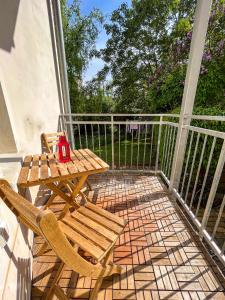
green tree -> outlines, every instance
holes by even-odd
[[[109,37],[106,47],[100,51],[99,55],[105,62],[105,73],[110,70],[112,77],[112,84],[113,96],[116,102],[116,112],[167,112],[181,105],[189,49],[192,36],[193,19],[196,4],[196,0],[155,0],[151,1],[145,0],[133,0],[131,8],[124,4],[113,12],[110,22],[104,26]],[[225,86],[225,79],[224,75],[225,67],[225,0],[214,0],[211,13],[205,49],[202,62],[201,71],[196,97],[196,106],[224,106]]]
[[[103,18],[99,10],[94,10],[87,16],[81,16],[79,0],[74,0],[70,6],[65,0],[61,0],[62,6],[65,43],[72,108],[72,112],[107,112],[111,111],[132,113],[145,112],[168,112],[180,106],[182,98],[188,56],[192,35],[193,17],[196,4],[196,0],[133,0],[130,8],[125,2],[112,13],[110,21],[104,26],[109,38],[104,49],[96,51],[95,44]],[[221,108],[224,106],[225,86],[225,0],[214,0],[211,13],[205,49],[202,62],[201,71],[196,97],[196,107],[208,106]],[[106,62],[104,68],[87,84],[83,84],[83,75],[90,60],[94,56],[101,58]],[[107,83],[107,73],[111,73],[112,80]]]
[[[150,97],[149,88],[153,81],[157,79],[163,80],[166,72],[170,72],[174,65],[180,61],[185,59],[185,55],[174,55],[174,41],[179,37],[185,36],[190,29],[194,8],[194,2],[189,0],[183,1],[175,1],[157,0],[151,1],[145,0],[139,1],[135,0],[130,8],[124,3],[118,9],[113,12],[110,23],[105,25],[105,29],[109,36],[106,48],[101,50],[101,55],[112,75],[113,80],[112,84],[118,111],[137,112],[141,112],[152,111],[155,105],[154,100]],[[170,59],[174,56],[173,60]]]
[[[80,8],[80,4],[79,0],[73,0],[70,6],[66,0],[61,0],[62,14],[63,25],[66,55],[68,76],[72,111],[75,112],[85,112],[85,95],[83,92],[83,75],[94,52],[96,39],[99,33],[99,27],[103,22],[103,18],[102,14],[99,10],[95,9],[91,11],[89,15],[85,16],[81,15]]]

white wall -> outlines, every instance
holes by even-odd
[[[0,84],[1,88],[0,99],[0,177],[7,179],[16,190],[16,183],[21,164],[15,161],[15,157],[41,152],[40,133],[45,132],[53,132],[58,130],[58,118],[60,111],[60,97],[61,91],[57,84],[57,77],[51,37],[47,0],[0,0]],[[27,233],[18,223],[14,216],[0,199],[0,223],[7,228],[9,239],[5,248],[0,249],[0,300],[29,299],[32,259],[30,248],[32,244],[32,232]],[[31,191],[31,201],[35,200],[37,189]]]
[[[0,299],[4,300],[7,299],[17,300],[22,299],[26,300],[30,299],[30,293],[32,270],[32,255],[31,251],[33,242],[33,233],[18,223],[16,218],[4,203],[3,201],[0,201],[0,226],[4,227],[9,238],[5,247],[0,249]],[[20,162],[8,162],[6,163],[1,163],[0,172],[0,177],[6,178],[11,184],[16,191],[16,182],[20,166]],[[37,192],[37,187],[31,191],[34,200]]]
[[[16,0],[8,1],[0,0],[0,79],[4,89],[3,91],[8,111],[10,111],[14,135],[18,151],[29,153],[40,153],[40,136],[41,132],[55,131],[57,128],[60,109],[52,45],[50,34],[49,20],[46,1],[28,0]],[[7,39],[11,41],[11,46],[6,43]],[[14,26],[14,30],[6,29]]]

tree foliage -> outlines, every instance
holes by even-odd
[[[75,112],[82,112],[86,109],[85,103],[85,99],[83,89],[83,76],[84,72],[87,68],[90,60],[93,56],[94,50],[95,52],[96,39],[99,33],[99,26],[103,21],[103,15],[99,10],[95,9],[91,11],[89,15],[85,16],[81,14],[80,9],[80,4],[79,0],[73,0],[71,4],[69,5],[66,0],[61,0],[62,13],[65,47],[66,52],[67,68],[70,92],[72,111]]]
[[[110,22],[104,26],[109,37],[106,47],[100,51],[99,55],[105,62],[105,71],[110,70],[112,77],[112,88],[117,112],[168,112],[181,104],[186,68],[190,46],[196,0],[133,0],[130,9],[125,3],[113,12]],[[196,106],[212,105],[223,106],[225,93],[225,53],[224,49],[225,39],[225,11],[224,0],[214,0],[213,5],[202,64],[196,99]]]
[[[110,20],[104,25],[108,38],[105,48],[97,51],[95,45],[96,39],[99,33],[99,29],[103,22],[103,16],[101,12],[95,9],[87,16],[81,16],[79,0],[74,0],[70,6],[65,0],[61,0],[63,15],[63,22],[67,63],[72,108],[73,112],[124,112],[128,113],[155,112],[169,112],[181,105],[184,83],[193,27],[196,0],[133,0],[130,8],[125,2],[112,13]],[[207,107],[218,108],[219,113],[224,109],[225,81],[225,0],[214,0],[211,13],[195,103],[196,107]],[[90,60],[93,56],[104,59],[105,66],[90,82],[83,84],[83,75]],[[111,82],[106,82],[107,74],[111,74]]]

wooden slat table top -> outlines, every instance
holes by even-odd
[[[78,150],[71,150],[71,161],[67,163],[60,163],[57,158],[57,154],[39,154],[26,156],[24,159],[17,183],[19,187],[23,188],[42,184],[49,183],[57,181],[61,181],[70,179],[84,175],[89,175],[97,173],[102,173],[109,169],[109,165],[107,164],[90,150],[88,149],[82,149]]]

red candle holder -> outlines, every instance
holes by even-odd
[[[71,161],[70,152],[70,146],[66,138],[66,136],[59,136],[59,141],[57,147],[58,145],[58,158],[60,163],[65,163]]]

